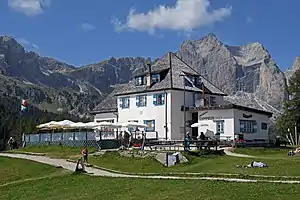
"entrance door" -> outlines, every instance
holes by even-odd
[[[198,127],[194,127],[196,128],[192,128],[192,138],[195,139],[197,138],[198,134]],[[192,124],[197,123],[198,123],[198,113],[196,112],[197,113],[192,113]]]

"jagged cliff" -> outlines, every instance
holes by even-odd
[[[243,46],[231,46],[225,45],[213,34],[209,34],[209,35],[199,40],[193,41],[186,41],[182,44],[178,53],[182,59],[193,67],[226,93],[230,95],[236,95],[238,91],[254,94],[255,97],[266,102],[277,109],[281,109],[282,104],[287,97],[286,90],[286,79],[284,74],[278,67],[262,44],[258,43],[253,43]]]
[[[20,98],[26,98],[33,104],[42,109],[46,109],[52,111],[59,111],[63,110],[81,116],[86,115],[108,94],[112,91],[112,86],[119,83],[128,82],[132,77],[132,72],[143,67],[148,63],[152,63],[150,59],[138,57],[113,58],[97,63],[79,67],[75,67],[48,57],[42,57],[33,52],[27,52],[14,38],[5,36],[0,37],[0,94],[5,94]],[[291,77],[295,71],[300,68],[300,60],[298,56],[292,68],[283,73],[272,59],[271,55],[261,43],[252,43],[242,46],[230,46],[223,44],[214,34],[210,34],[199,40],[189,40],[184,42],[176,54],[223,91],[229,95],[226,100],[239,104],[268,110],[279,115],[283,103],[287,96],[286,91],[287,78]]]

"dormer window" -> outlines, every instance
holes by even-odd
[[[201,86],[202,84],[202,80],[200,76],[194,76],[193,79],[193,84],[196,86]]]
[[[145,85],[146,83],[146,77],[144,76],[138,76],[140,77],[136,77],[135,80],[135,85],[138,86]]]
[[[154,83],[160,82],[160,74],[152,74],[151,77],[151,82]]]

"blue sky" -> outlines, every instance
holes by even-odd
[[[101,61],[110,57],[136,56],[149,57],[160,57],[169,51],[174,51],[178,50],[182,42],[187,39],[199,39],[210,32],[215,33],[220,40],[229,45],[241,45],[256,41],[262,43],[269,51],[282,70],[291,66],[296,56],[300,56],[300,28],[299,24],[300,14],[299,10],[300,0],[290,0],[286,1],[280,0],[211,0],[154,0],[148,1],[134,0],[30,0],[0,0],[0,35],[10,35],[16,38],[29,50],[35,51],[44,56],[49,56],[77,66]]]

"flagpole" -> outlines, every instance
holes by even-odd
[[[27,109],[27,107],[28,105],[26,100],[22,100],[21,104],[20,117],[20,134],[22,139],[22,117],[23,111],[26,111]]]
[[[20,125],[19,124],[20,128],[19,126],[20,130],[20,134],[22,137],[22,117],[23,103],[23,99],[21,103],[21,108],[19,112],[20,118],[20,123],[19,121]]]

